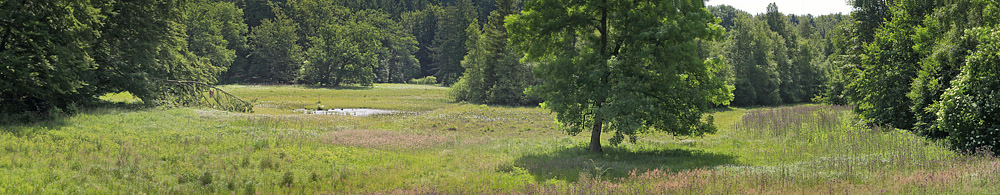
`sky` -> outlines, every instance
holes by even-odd
[[[752,14],[762,13],[766,12],[767,5],[772,2],[776,3],[778,9],[781,13],[801,15],[810,14],[816,16],[835,13],[849,14],[851,10],[850,6],[846,4],[847,0],[708,0],[705,5],[718,5],[722,4],[729,5],[741,10],[746,11]]]

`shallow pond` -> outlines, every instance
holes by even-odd
[[[309,114],[324,115],[336,115],[359,116],[367,116],[387,114],[391,114],[404,113],[403,111],[391,110],[376,109],[356,108],[339,108],[335,109],[320,110],[306,109],[297,109],[292,112],[299,113]]]

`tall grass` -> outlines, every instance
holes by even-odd
[[[552,113],[536,107],[494,107],[453,103],[446,97],[447,88],[418,85],[378,85],[369,89],[334,89],[293,86],[224,86],[226,90],[243,97],[263,100],[254,113],[236,113],[190,108],[152,109],[103,108],[84,111],[75,116],[34,124],[0,126],[0,194],[64,194],[151,193],[189,194],[360,193],[414,194],[439,193],[470,194],[494,193],[511,194],[621,194],[870,193],[910,194],[915,193],[978,194],[995,193],[998,189],[1000,162],[993,156],[960,156],[939,143],[925,140],[907,131],[859,126],[847,107],[810,105],[774,108],[738,109],[713,113],[720,128],[718,133],[701,137],[679,137],[664,133],[643,134],[638,143],[607,147],[604,155],[586,152],[587,135],[567,136],[553,122]],[[316,98],[328,107],[363,107],[407,111],[411,113],[365,117],[294,114],[290,110],[316,103]]]

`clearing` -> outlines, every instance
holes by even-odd
[[[775,194],[796,193],[985,194],[1000,191],[1000,159],[989,157],[958,155],[939,143],[931,142],[905,131],[859,127],[849,107],[810,105],[749,109],[732,108],[713,113],[720,131],[703,137],[677,137],[660,133],[644,133],[636,144],[606,145],[604,154],[587,153],[588,132],[573,137],[560,130],[549,111],[535,107],[502,107],[454,103],[447,97],[448,88],[422,85],[378,84],[369,89],[335,89],[294,86],[226,86],[222,88],[245,99],[259,99],[255,114],[233,113],[201,108],[135,109],[118,106],[89,109],[75,116],[32,124],[0,126],[0,194],[159,193],[183,194],[362,193],[474,193],[641,194],[694,193],[701,194],[764,193]],[[317,109],[353,108],[398,111],[367,116],[295,113],[294,109]],[[104,99],[130,101],[127,96],[117,95]]]

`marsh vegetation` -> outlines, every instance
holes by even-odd
[[[491,106],[451,103],[446,95],[448,88],[420,85],[377,85],[370,89],[336,89],[289,86],[222,86],[233,94],[260,100],[255,113],[235,113],[202,108],[133,109],[123,105],[86,109],[78,115],[29,124],[3,126],[0,135],[0,194],[74,193],[263,193],[543,193],[550,194],[607,193],[644,194],[655,193],[942,193],[975,194],[995,192],[1000,178],[1000,160],[991,156],[959,155],[940,143],[930,141],[906,131],[860,125],[849,107],[814,105],[719,110],[714,113],[719,132],[699,137],[677,137],[659,131],[642,134],[636,143],[606,147],[602,154],[588,152],[588,135],[568,136],[553,121],[553,114],[541,108]],[[362,117],[341,115],[308,115],[292,113],[290,109],[315,104],[317,96],[303,94],[323,94],[319,101],[337,107],[357,102],[376,102],[365,107],[413,112]],[[105,99],[132,101],[119,95]]]

